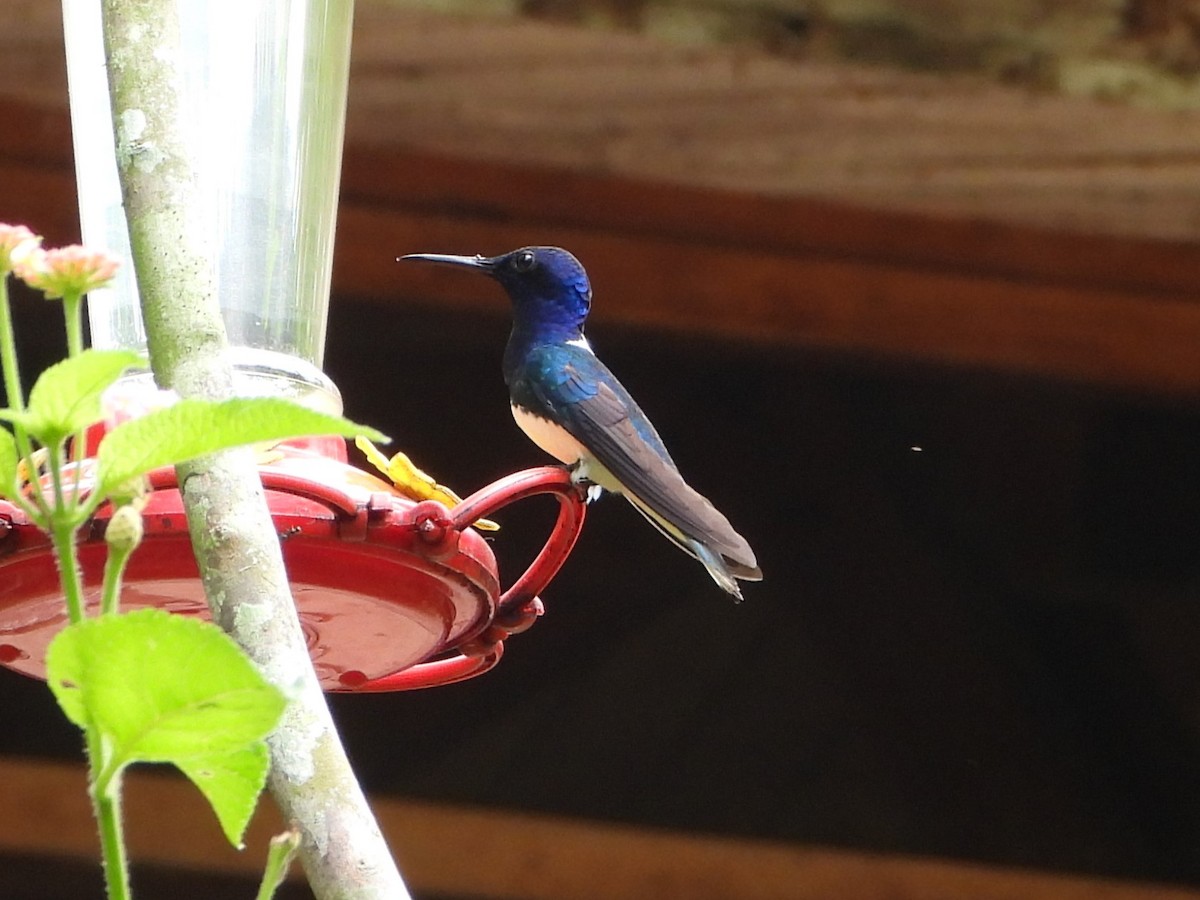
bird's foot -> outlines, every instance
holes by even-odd
[[[587,469],[582,460],[578,460],[567,466],[572,484],[581,492],[588,504],[592,503],[599,499],[603,493],[604,488],[588,479]]]

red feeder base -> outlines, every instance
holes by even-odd
[[[338,438],[280,447],[281,458],[259,467],[266,496],[275,523],[307,642],[322,686],[333,691],[390,691],[442,685],[479,675],[499,662],[505,637],[530,627],[542,609],[537,596],[561,566],[577,539],[585,514],[584,500],[563,469],[548,467],[517,473],[482,489],[451,510],[433,501],[415,503],[385,482],[346,463],[345,444]],[[0,665],[43,679],[45,650],[67,621],[50,541],[14,505],[0,500]],[[145,539],[128,563],[121,608],[153,606],[188,615],[208,616],[173,468],[151,473],[152,491],[144,513]],[[554,494],[560,502],[559,518],[545,547],[513,587],[501,594],[494,554],[470,524],[515,500],[541,493]],[[111,510],[104,506],[81,538],[79,555],[89,605],[97,605],[106,548],[103,535]]]

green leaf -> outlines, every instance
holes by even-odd
[[[30,433],[44,446],[53,446],[70,435],[100,421],[101,417],[100,395],[128,369],[145,365],[145,361],[139,354],[122,350],[89,350],[53,365],[41,374],[31,391],[27,408],[24,413],[10,418],[19,419]]]
[[[267,682],[232,640],[212,623],[146,608],[128,614],[97,617],[68,626],[54,638],[46,655],[48,682],[65,714],[75,724],[98,733],[107,752],[104,767],[109,776],[136,762],[170,762],[182,769],[209,798],[228,837],[238,842],[265,778],[265,748],[262,741],[276,725],[286,703],[281,693]]]
[[[14,437],[6,428],[0,427],[0,497],[11,496],[11,492],[16,490],[16,477],[19,459]]]
[[[265,736],[273,727],[285,703],[277,689],[267,683],[230,637],[211,623],[154,609],[142,609],[123,615],[94,618],[70,626],[57,635],[48,650],[47,665],[52,688],[69,718],[77,724],[83,717],[113,741],[114,759],[121,761],[166,761],[233,751]],[[63,695],[74,695],[68,704],[62,704]]]
[[[230,753],[182,759],[175,763],[205,796],[214,810],[227,839],[238,849],[242,849],[244,832],[253,814],[257,799],[265,784],[269,762],[266,744],[259,742]]]
[[[159,467],[176,464],[206,454],[241,445],[317,435],[337,435],[348,437],[364,434],[375,439],[376,431],[343,418],[322,413],[280,398],[237,398],[224,401],[185,399],[171,406],[122,424],[110,432],[101,443],[97,454],[101,492],[106,494],[122,483]]]

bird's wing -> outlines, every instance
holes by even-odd
[[[634,401],[606,367],[588,351],[574,348],[544,347],[535,363],[541,375],[526,386],[576,440],[580,441],[615,478],[650,511],[685,535],[700,541],[747,571],[758,567],[751,548],[710,501],[689,486],[678,471],[656,431]]]

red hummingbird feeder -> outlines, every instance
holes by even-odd
[[[583,497],[563,468],[545,467],[523,471],[498,480],[449,508],[436,501],[412,501],[391,485],[346,462],[345,443],[336,437],[283,445],[272,460],[259,466],[267,502],[280,539],[300,620],[320,683],[326,690],[370,692],[404,690],[448,684],[482,674],[499,662],[506,638],[529,628],[543,610],[538,594],[555,575],[576,542],[586,512]],[[0,664],[34,677],[45,677],[45,648],[67,620],[50,540],[11,503],[0,503]],[[124,580],[122,608],[156,607],[187,615],[209,616],[173,467],[151,473],[151,491],[143,515],[146,536],[129,561]],[[470,525],[512,503],[539,494],[552,494],[559,502],[558,516],[547,542],[523,575],[502,592],[492,549]],[[80,537],[79,557],[88,605],[97,605],[107,548],[103,536],[112,509],[105,505]]]
[[[336,437],[282,444],[259,469],[311,655],[324,688],[341,691],[391,691],[448,684],[486,672],[499,661],[506,637],[529,628],[543,609],[538,596],[569,554],[585,518],[585,500],[564,470],[548,467],[519,472],[487,486],[454,506],[411,500],[390,484],[347,463],[346,443]],[[269,8],[178,3],[181,42],[178,87],[184,141],[193,164],[192,228],[202,233],[235,364],[235,390],[243,396],[282,396],[333,414],[343,410],[338,390],[322,371],[348,76],[352,5],[291,0]],[[88,245],[131,260],[113,142],[114,131],[107,85],[99,5],[83,0],[64,2],[64,30],[83,237]],[[43,678],[45,649],[66,618],[49,540],[14,505],[0,500],[0,665]],[[151,473],[151,492],[144,514],[145,538],[128,562],[122,597],[124,609],[153,606],[188,615],[208,616],[173,468]],[[471,524],[518,500],[544,492],[557,497],[560,512],[549,538],[526,572],[502,592],[495,556]],[[132,265],[123,266],[112,286],[88,295],[93,347],[147,350]],[[111,510],[103,506],[81,536],[79,555],[88,600],[96,603],[107,548],[102,538]],[[153,396],[154,386],[144,373],[119,383],[134,398]]]

